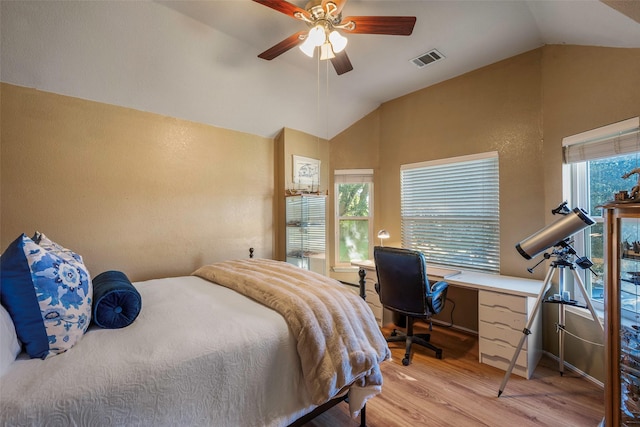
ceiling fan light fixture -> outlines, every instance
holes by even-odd
[[[338,53],[344,50],[346,46],[348,41],[346,37],[342,36],[338,31],[334,30],[329,34],[329,40],[332,46],[334,53]]]
[[[334,52],[330,43],[328,41],[321,46],[320,47],[320,60],[325,60],[335,58]]]
[[[303,43],[299,46],[299,49],[306,55],[311,58],[313,58],[316,45],[313,42],[308,36]]]
[[[325,29],[323,25],[317,25],[309,31],[307,39],[315,46],[321,46],[326,42],[326,38]]]

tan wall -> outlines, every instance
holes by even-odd
[[[284,198],[286,186],[285,165],[285,140],[284,142],[285,131],[283,128],[274,140],[274,147],[275,183],[275,196],[273,202],[275,216],[274,227],[274,259],[285,261],[286,239],[286,226],[285,222],[286,214]]]
[[[533,264],[523,259],[514,249],[514,245],[552,220],[550,210],[562,201],[561,164],[561,138],[566,136],[635,116],[640,115],[640,50],[569,46],[547,46],[500,62],[383,104],[380,108],[331,141],[332,168],[357,167],[375,169],[375,229],[386,228],[391,234],[389,245],[400,246],[400,165],[491,151],[499,152],[500,174],[500,265],[502,274],[543,279],[548,264],[542,264],[532,277],[526,270]],[[565,360],[598,379],[603,380],[603,347],[573,343],[565,347]],[[456,303],[454,318],[455,324],[477,331],[476,299],[451,294]],[[599,340],[596,325],[587,318],[569,314],[567,325],[574,328],[573,332],[593,341]],[[557,343],[553,315],[545,311],[544,349],[557,354]],[[446,308],[440,317],[446,322],[450,320],[450,312]],[[377,137],[371,129],[380,130]]]
[[[575,134],[640,115],[640,49],[620,49],[572,46],[548,46],[543,49],[543,64],[544,158],[545,216],[547,221],[552,221],[550,210],[562,201],[562,138]],[[604,353],[601,347],[586,345],[568,335],[565,345],[565,360],[594,377],[603,380],[604,376]],[[602,339],[589,315],[585,318],[567,313],[567,329],[586,339],[601,343]],[[555,307],[545,307],[544,312],[545,333],[543,346],[549,351],[558,354],[558,340],[553,328],[559,316]]]
[[[322,194],[326,194],[329,187],[329,145],[327,140],[296,130],[285,128],[276,138],[275,142],[277,155],[278,175],[276,179],[276,202],[278,217],[277,226],[279,230],[277,234],[277,249],[275,253],[275,259],[286,260],[286,245],[285,240],[286,232],[285,190],[301,190],[306,188],[293,182],[293,155],[320,160],[320,178],[319,189],[317,185],[311,191],[318,191]],[[328,206],[326,216],[331,215]]]
[[[526,264],[512,247],[524,236],[523,221],[532,231],[543,224],[539,216],[543,209],[542,162],[542,143],[540,85],[540,51],[533,51],[487,67],[389,102],[381,107],[380,177],[381,197],[377,204],[379,221],[391,234],[390,244],[401,244],[400,216],[400,165],[493,151],[499,152],[500,180],[500,270],[502,274],[519,275],[526,271]]]
[[[542,145],[540,85],[540,51],[533,51],[391,101],[383,104],[375,115],[370,115],[332,141],[332,168],[338,164],[350,167],[375,168],[375,229],[386,228],[392,236],[386,244],[401,247],[400,212],[400,165],[491,151],[499,151],[501,199],[501,267],[503,274],[523,275],[527,265],[512,247],[523,236],[522,218],[526,218],[534,228],[543,226]],[[456,301],[455,320],[457,325],[477,331],[477,311],[476,302],[467,298],[450,298]],[[341,146],[341,159],[352,159],[338,163],[333,151]],[[450,321],[450,304],[440,317],[445,321]],[[379,130],[379,136],[372,135],[372,129]],[[379,153],[375,153],[375,143],[379,143]],[[355,149],[350,154],[348,148]]]
[[[255,247],[257,256],[272,258],[273,238],[274,149],[272,140],[251,135],[123,108],[2,84],[1,89],[1,209],[0,238],[3,249],[22,232],[32,235],[36,229],[81,254],[93,275],[108,269],[122,270],[133,280],[190,273],[200,265],[224,259],[248,257],[248,247]]]
[[[559,184],[562,178],[562,138],[640,115],[640,49],[621,49],[575,46],[547,46],[544,50],[543,95],[544,125],[544,154],[545,212],[548,212],[562,200],[562,188]]]
[[[329,175],[329,146],[327,140],[299,131],[288,128],[284,128],[284,164],[285,188],[298,189],[306,186],[293,183],[293,155],[301,156],[319,160],[321,168],[319,188],[317,186],[312,191],[319,191],[324,194],[328,189]]]
[[[368,115],[330,141],[330,185],[330,196],[327,201],[328,209],[331,214],[328,219],[328,230],[335,230],[335,210],[334,171],[341,169],[374,169],[374,180],[379,172],[378,168],[379,164],[380,110],[378,109]],[[338,273],[329,271],[330,275],[337,279],[356,284],[359,280],[357,272],[347,273]],[[334,265],[336,246],[335,236],[332,234],[329,240],[327,255],[328,265]],[[382,227],[374,214],[374,230],[378,230]],[[378,186],[374,184],[374,204],[378,197]]]
[[[377,204],[380,221],[391,234],[390,245],[401,246],[400,213],[400,166],[404,164],[495,151],[499,152],[500,182],[500,267],[502,274],[521,276],[526,272],[526,263],[514,249],[514,244],[525,235],[522,229],[523,219],[535,228],[542,226],[541,213],[543,202],[541,155],[540,51],[533,51],[490,66],[392,101],[382,106],[381,167],[380,175],[381,197]],[[451,294],[450,299],[456,302],[454,319],[457,325],[473,330],[478,330],[476,299],[455,298]],[[451,316],[452,304],[448,306],[438,317],[446,322]]]

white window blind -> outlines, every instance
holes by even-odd
[[[495,273],[499,273],[499,168],[497,151],[477,155],[460,157],[438,161],[405,165],[401,166],[401,225],[403,247],[421,251],[429,262],[442,265]]]
[[[311,255],[325,252],[325,198],[316,196],[295,196],[286,198],[287,236],[287,248],[293,252],[288,253],[287,256],[298,257],[307,257]]]
[[[563,139],[563,157],[564,163],[576,163],[591,160],[602,159],[627,154],[634,153],[640,151],[640,128],[639,118],[635,117],[624,121],[568,137]]]
[[[341,170],[335,170],[334,175],[334,180],[335,184],[358,183],[362,183],[373,182],[373,169],[343,169]]]

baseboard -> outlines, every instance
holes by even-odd
[[[453,325],[449,323],[439,320],[435,319],[432,318],[431,320],[433,324],[440,326],[458,330],[472,335],[478,336],[478,331],[476,331],[460,326],[453,324]]]
[[[603,388],[604,388],[604,383],[582,371],[569,363],[565,361],[564,366],[575,373],[595,384]],[[559,362],[559,358],[555,355],[547,351],[543,350],[543,354],[547,355],[550,358]]]

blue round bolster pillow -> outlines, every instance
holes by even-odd
[[[125,274],[119,271],[106,271],[98,275],[92,280],[93,290],[92,320],[98,326],[102,328],[113,329],[123,328],[131,324],[137,317],[141,309],[142,303],[140,294],[130,281]]]

